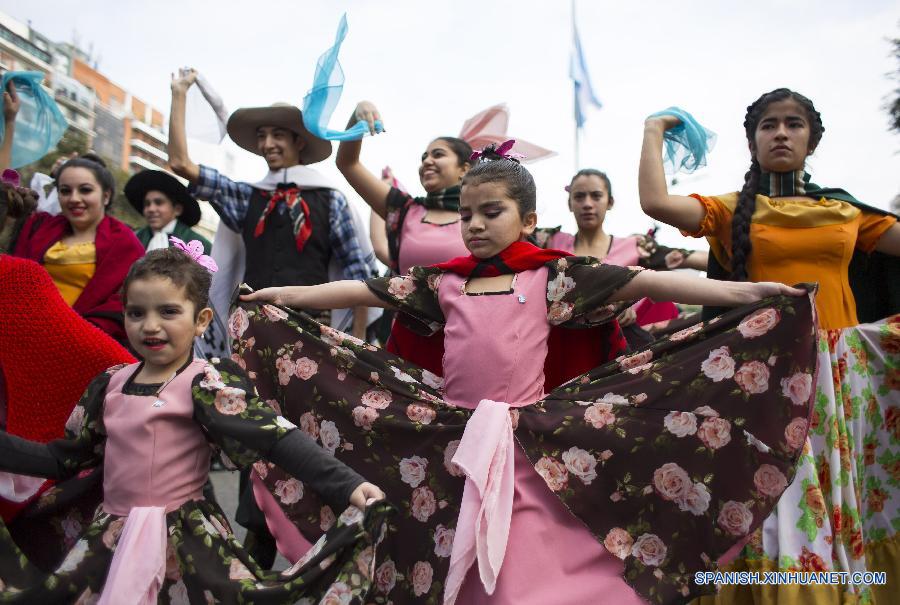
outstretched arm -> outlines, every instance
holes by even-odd
[[[375,213],[384,218],[387,211],[387,197],[391,187],[363,166],[360,161],[360,153],[363,141],[358,141],[345,141],[340,143],[336,157],[336,165],[350,185],[372,209]],[[382,120],[378,110],[372,103],[364,101],[359,103],[347,124],[347,129],[360,121],[367,121],[372,136],[375,132],[375,120]]]
[[[7,91],[3,92],[3,114],[5,128],[3,141],[0,145],[0,170],[10,168],[16,117],[20,107],[20,100],[16,92],[14,82],[10,80],[7,87]]]
[[[240,297],[242,301],[253,302],[266,302],[294,308],[325,309],[359,307],[389,307],[387,303],[371,292],[364,281],[342,280],[313,286],[289,286],[266,288],[257,291]]]
[[[663,135],[665,131],[679,124],[679,120],[671,115],[648,119],[645,123],[644,135],[639,168],[639,194],[641,206],[645,213],[651,217],[685,231],[693,233],[699,231],[706,210],[699,201],[691,197],[672,195],[668,193],[662,158]]]
[[[197,78],[197,72],[193,69],[180,69],[177,78],[173,73],[171,85],[172,97],[170,112],[169,137],[167,146],[170,166],[173,172],[195,184],[200,176],[200,167],[190,159],[187,146],[185,117],[186,109],[186,97],[187,91]]]
[[[629,301],[645,297],[657,300],[668,300],[681,303],[690,304],[724,306],[738,306],[752,303],[769,296],[782,295],[799,296],[805,294],[805,290],[773,282],[736,282],[713,280],[676,272],[641,271],[628,283],[613,294],[610,298],[610,302]]]

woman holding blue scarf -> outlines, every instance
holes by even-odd
[[[668,194],[661,156],[664,138],[670,129],[695,126],[689,116],[655,115],[646,121],[639,177],[641,206],[648,215],[679,228],[686,234],[709,239],[711,272],[738,281],[819,282],[817,305],[820,327],[828,332],[821,341],[818,378],[813,385],[789,380],[772,386],[793,399],[817,388],[815,409],[809,421],[808,434],[786,435],[786,439],[808,439],[798,476],[762,529],[754,534],[734,566],[752,571],[887,571],[887,586],[724,586],[718,597],[723,602],[805,603],[888,602],[890,587],[900,580],[900,543],[896,531],[900,524],[900,467],[895,446],[900,438],[900,406],[896,404],[900,387],[900,315],[876,323],[859,325],[853,285],[859,284],[854,268],[875,252],[900,256],[900,225],[891,213],[862,204],[843,190],[822,188],[812,183],[804,165],[819,143],[825,127],[810,99],[783,87],[763,95],[748,107],[744,125],[752,160],[741,191],[715,196]],[[897,313],[897,307],[886,306],[884,313]]]

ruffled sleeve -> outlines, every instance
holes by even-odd
[[[696,232],[681,231],[682,235],[694,237],[716,237],[720,239],[723,237],[723,232],[729,232],[732,218],[732,212],[722,201],[715,197],[702,196],[698,194],[692,194],[689,196],[699,201],[704,208],[705,214],[701,222],[700,227]]]
[[[408,327],[418,334],[427,335],[433,334],[443,327],[445,319],[438,300],[438,287],[443,274],[441,270],[430,267],[411,267],[407,275],[376,278],[366,280],[367,287],[377,296],[402,312],[401,318]]]
[[[195,377],[192,387],[195,420],[203,427],[209,440],[232,462],[239,467],[247,467],[259,459],[267,458],[274,445],[295,426],[278,415],[274,409],[258,398],[254,387],[243,369],[231,359],[224,359],[216,363],[208,363],[202,372]]]
[[[619,289],[630,281],[641,270],[604,264],[590,257],[564,257],[547,263],[549,269],[547,292],[548,318],[551,325],[573,328],[591,327],[602,324],[614,319],[627,305],[626,303],[607,303],[608,299]]]

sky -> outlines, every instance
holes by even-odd
[[[374,101],[384,117],[386,133],[364,141],[362,162],[375,173],[388,164],[413,193],[422,193],[417,176],[418,158],[431,138],[457,134],[466,118],[498,102],[511,107],[510,134],[557,151],[556,157],[528,165],[537,182],[540,225],[575,228],[563,188],[575,172],[573,94],[568,65],[572,36],[572,10],[570,2],[470,0],[436,2],[339,0],[173,1],[144,2],[0,0],[0,9],[54,39],[93,48],[101,72],[168,115],[170,73],[185,64],[199,69],[231,108],[287,102],[299,105],[311,83],[318,56],[332,44],[341,13],[348,14],[349,32],[340,56],[347,82],[330,127],[342,128],[358,100]],[[894,0],[819,0],[724,2],[709,0],[602,2],[576,2],[578,29],[594,89],[604,108],[590,111],[581,137],[580,166],[603,169],[611,178],[617,206],[607,215],[606,232],[622,235],[646,231],[654,223],[640,211],[636,187],[644,117],[671,104],[684,108],[719,136],[706,168],[680,178],[672,193],[718,194],[740,189],[750,161],[741,123],[747,106],[763,93],[785,85],[811,98],[824,119],[825,135],[806,167],[819,185],[844,188],[868,204],[886,209],[900,190],[900,135],[889,132],[885,104],[897,82],[888,77],[899,69],[888,39],[900,36],[900,4]],[[225,142],[236,158],[231,176],[239,180],[258,181],[266,171],[263,160]],[[664,243],[705,248],[705,241],[685,239],[667,225],[658,234]],[[365,208],[335,170],[333,158],[315,166],[334,179],[359,208]]]

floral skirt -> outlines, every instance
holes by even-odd
[[[716,561],[763,523],[792,479],[804,446],[812,409],[818,340],[810,297],[776,297],[731,312],[704,324],[697,324],[570,380],[533,404],[510,411],[515,440],[548,488],[607,550],[624,561],[623,580],[643,598],[654,603],[675,603],[711,590],[693,583],[694,572],[716,569]],[[260,395],[330,452],[382,488],[399,510],[376,556],[372,604],[441,602],[466,478],[452,461],[472,412],[443,401],[440,378],[389,353],[280,307],[244,304],[236,309],[229,322],[236,358],[253,377]],[[266,462],[254,467],[287,517],[311,541],[334,524],[334,512],[296,481]],[[473,380],[492,380],[489,367]]]
[[[809,434],[794,482],[788,487],[773,513],[755,533],[732,569],[754,571],[885,571],[886,585],[802,586],[723,586],[717,598],[723,603],[886,604],[900,602],[900,445],[900,314],[879,322],[824,333],[819,344],[819,372]]]
[[[370,506],[365,515],[355,508],[349,508],[302,559],[280,574],[261,569],[235,538],[225,516],[216,504],[203,500],[189,501],[166,515],[168,534],[165,577],[157,602],[167,604],[212,603],[307,604],[320,603],[362,604],[371,587],[376,548],[386,525],[390,507],[384,503]],[[31,523],[43,517],[44,536],[18,541],[28,548],[42,551],[45,561],[55,559],[47,566],[36,565],[19,547],[6,525],[0,525],[0,601],[25,604],[96,603],[103,588],[126,518],[104,512],[100,507],[82,527],[77,508],[56,509],[53,501],[66,491],[67,483],[62,481],[44,504],[43,515],[29,511]]]

